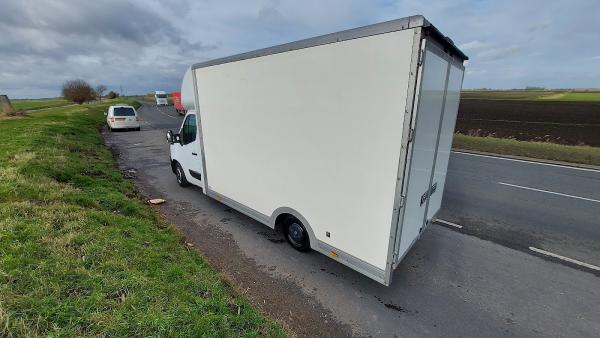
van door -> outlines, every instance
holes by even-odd
[[[187,180],[191,183],[195,185],[201,186],[203,174],[202,171],[202,157],[200,151],[200,145],[196,114],[191,113],[186,116],[180,134],[182,147],[181,152],[182,165],[184,169]]]
[[[440,126],[439,138],[432,182],[430,186],[435,187],[430,195],[427,208],[426,220],[428,221],[434,218],[441,207],[452,143],[456,121],[460,99],[460,94],[462,86],[464,68],[462,64],[451,63],[447,84],[445,102],[442,120]]]
[[[419,74],[420,86],[418,97],[416,115],[413,128],[413,139],[411,145],[411,153],[407,175],[405,194],[405,200],[402,217],[399,216],[396,237],[394,262],[400,261],[420,234],[427,221],[425,216],[429,197],[437,188],[430,185],[436,152],[441,119],[443,112],[449,64],[444,55],[435,45],[428,45],[425,40],[423,55],[423,60]]]

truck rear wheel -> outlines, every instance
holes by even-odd
[[[178,184],[182,187],[186,187],[190,185],[186,178],[185,173],[183,169],[179,163],[176,163],[175,173]]]
[[[310,245],[309,236],[307,231],[300,221],[294,217],[290,216],[285,219],[283,223],[283,229],[286,239],[291,246],[298,251],[305,252],[310,250]]]

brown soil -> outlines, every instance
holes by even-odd
[[[463,99],[460,103],[456,129],[459,133],[476,136],[491,136],[529,141],[544,141],[570,145],[579,145],[600,146],[600,103],[536,101],[469,99]]]

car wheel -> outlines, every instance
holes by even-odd
[[[177,163],[176,166],[175,173],[178,184],[182,187],[186,187],[190,185],[186,178],[185,173],[183,169],[179,163]]]
[[[294,217],[290,216],[284,220],[283,225],[284,234],[289,244],[295,249],[302,252],[310,251],[310,244],[308,232],[300,221]]]

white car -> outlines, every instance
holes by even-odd
[[[112,131],[116,129],[129,129],[140,130],[140,120],[137,112],[134,107],[127,105],[113,105],[115,106],[110,106],[108,110],[105,114],[108,127]]]

